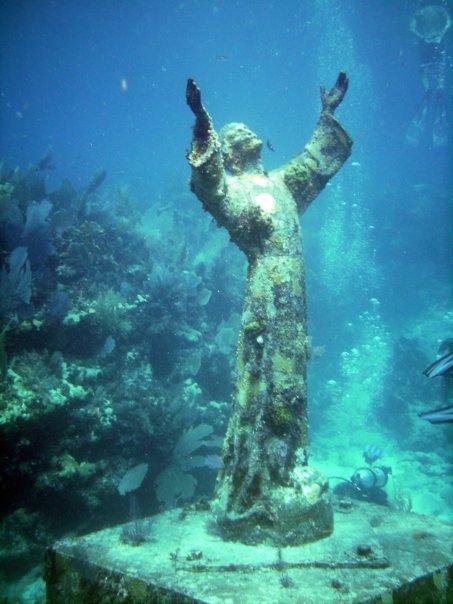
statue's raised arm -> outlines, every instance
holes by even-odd
[[[312,137],[305,147],[302,153],[277,171],[282,174],[285,183],[291,192],[296,201],[300,211],[304,211],[310,203],[319,193],[342,166],[351,153],[352,141],[348,134],[333,114],[342,101],[347,91],[349,82],[345,72],[340,72],[335,84],[328,93],[323,86],[320,90],[322,106],[321,114]]]
[[[191,189],[203,203],[207,209],[216,217],[220,210],[219,205],[226,192],[225,175],[220,143],[218,135],[214,128],[212,120],[202,103],[200,90],[195,81],[189,77],[187,82],[186,93],[186,100],[187,104],[195,116],[195,123],[193,127],[193,133],[191,147],[187,157],[192,169]]]

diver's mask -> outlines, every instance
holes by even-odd
[[[383,488],[387,483],[389,474],[391,474],[391,468],[387,466],[374,466],[372,467],[362,467],[357,469],[351,477],[351,481],[355,486],[361,490],[369,490],[377,488]]]

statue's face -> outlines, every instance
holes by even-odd
[[[263,143],[253,131],[248,128],[245,124],[239,123],[232,123],[225,126],[220,132],[220,137],[225,168],[233,174],[238,174],[250,171],[262,171],[260,157]]]

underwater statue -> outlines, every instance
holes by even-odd
[[[191,149],[187,157],[192,169],[191,189],[219,224],[227,229],[232,240],[248,258],[248,275],[237,355],[233,408],[223,449],[223,468],[219,475],[212,508],[218,525],[225,538],[251,543],[266,542],[279,545],[302,543],[328,535],[333,531],[333,516],[327,479],[308,465],[307,377],[308,345],[306,322],[305,278],[299,217],[350,156],[352,141],[333,114],[349,88],[347,76],[342,71],[330,92],[321,87],[322,111],[312,137],[301,154],[285,165],[268,173],[262,167],[260,156],[263,142],[243,123],[229,123],[217,135],[210,116],[202,104],[200,90],[192,78],[187,82],[186,101],[196,118]]]

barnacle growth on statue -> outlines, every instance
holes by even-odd
[[[349,157],[352,141],[333,115],[346,93],[348,80],[342,72],[335,85],[328,93],[321,88],[322,112],[313,135],[303,152],[288,164],[267,174],[263,169],[260,158],[262,141],[242,123],[228,124],[217,136],[210,116],[202,105],[200,92],[194,80],[188,80],[187,101],[196,118],[191,149],[188,159],[192,168],[191,188],[219,225],[227,229],[233,242],[247,255],[248,275],[237,354],[233,409],[224,445],[223,461],[212,506],[217,524],[225,538],[251,543],[266,542],[277,545],[299,544],[326,536],[333,531],[333,516],[327,479],[308,464],[308,435],[306,374],[308,341],[306,326],[305,280],[299,216]]]

